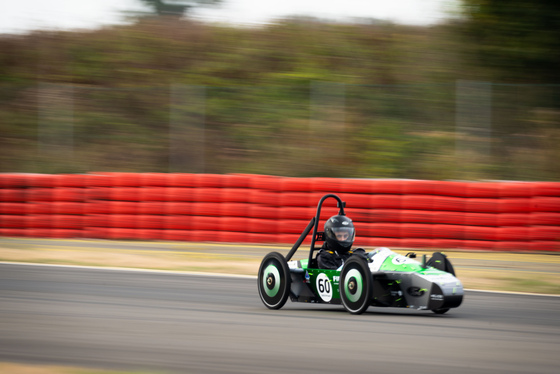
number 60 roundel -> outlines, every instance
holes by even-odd
[[[331,301],[333,293],[332,286],[330,281],[327,275],[323,273],[322,273],[317,276],[316,281],[316,285],[317,291],[319,295],[323,301],[327,302]]]

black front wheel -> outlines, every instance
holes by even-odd
[[[289,269],[286,261],[283,255],[277,252],[272,252],[267,254],[261,263],[258,274],[258,289],[261,300],[269,309],[279,309],[283,307],[287,300],[290,291],[291,279]]]
[[[353,314],[361,314],[365,312],[370,305],[373,291],[373,278],[366,261],[359,256],[353,256],[347,260],[342,269],[340,277],[339,290],[342,302],[346,310]]]

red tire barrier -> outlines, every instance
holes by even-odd
[[[425,210],[400,210],[400,222],[405,223],[427,223],[431,224],[436,223],[437,218],[439,213],[431,211]]]
[[[15,215],[23,215],[27,213],[31,204],[22,202],[0,202],[0,215],[6,214]]]
[[[164,230],[162,239],[168,241],[191,241],[191,232],[188,230],[175,230],[167,229],[169,230]]]
[[[279,224],[277,220],[273,219],[248,219],[248,228],[246,231],[253,233],[274,234],[278,234],[278,228]]]
[[[167,191],[168,189],[164,187],[143,187],[139,189],[139,201],[168,201]]]
[[[86,200],[86,191],[84,188],[64,187],[58,187],[52,189],[52,201],[81,202]]]
[[[528,224],[532,225],[555,226],[560,226],[560,212],[532,212],[529,216]]]
[[[287,192],[308,192],[312,190],[312,178],[295,178],[285,177],[280,179],[279,184],[279,191],[286,193]]]
[[[522,226],[510,226],[508,227],[501,227],[497,229],[496,240],[500,241],[509,242],[515,242],[530,241],[530,228]]]
[[[226,175],[218,174],[199,174],[196,179],[196,187],[203,188],[220,188],[225,186],[227,177]]]
[[[496,198],[500,197],[501,193],[501,182],[468,182],[466,185],[466,196],[473,198]]]
[[[251,179],[248,175],[228,174],[225,179],[223,185],[224,188],[248,188],[250,187]]]
[[[87,175],[83,174],[62,174],[57,176],[56,181],[56,187],[80,188],[88,187],[87,180]]]
[[[323,194],[332,193],[336,194],[342,191],[342,184],[340,179],[336,178],[310,178],[310,191],[315,192],[319,192]]]
[[[18,174],[0,174],[0,189],[15,189],[24,188],[28,186],[29,182],[32,177],[27,174],[22,174],[16,173]]]
[[[432,209],[435,211],[445,211],[462,212],[467,210],[466,199],[458,197],[442,196],[434,196],[432,203]]]
[[[311,207],[317,204],[319,201],[312,201],[312,195],[306,192],[283,192],[278,195],[278,206],[283,207]]]
[[[143,215],[163,215],[167,214],[168,208],[169,203],[160,201],[143,201],[136,203],[132,203],[134,207],[134,211],[132,211],[133,215],[135,213]]]
[[[372,183],[370,193],[375,194],[403,194],[403,187],[406,182],[403,180],[372,180]]]
[[[438,181],[434,186],[433,195],[439,195],[447,197],[463,197],[467,196],[467,183],[463,182],[449,181]]]
[[[235,203],[251,203],[251,196],[254,191],[250,188],[223,188],[221,194],[222,202]]]
[[[529,182],[505,182],[500,184],[500,197],[505,198],[511,197],[515,197],[528,198],[534,196],[534,184]]]
[[[221,217],[199,216],[190,217],[191,225],[192,230],[199,231],[219,231],[224,230],[224,222],[232,220],[233,219],[225,219]],[[244,231],[246,231],[247,227],[247,222],[243,222]],[[231,231],[236,231],[235,229]]]
[[[172,187],[191,188],[196,187],[196,182],[197,174],[179,173],[170,173],[168,179],[168,187]]]
[[[190,204],[191,211],[189,214],[196,216],[222,216],[222,204],[214,202],[194,202]]]
[[[139,182],[140,186],[145,187],[166,187],[170,185],[170,178],[171,180],[170,174],[164,173],[143,173],[140,175]]]
[[[341,191],[348,193],[365,194],[369,194],[374,193],[373,189],[374,181],[367,179],[341,179]]]
[[[534,182],[533,185],[533,196],[556,197],[560,197],[560,182]]]
[[[279,208],[275,207],[268,206],[255,204],[250,204],[250,206],[248,209],[248,217],[258,218],[273,219],[278,219],[279,212]]]
[[[247,236],[247,241],[250,243],[269,244],[276,243],[278,240],[278,236],[275,234],[268,234],[252,233],[248,233]]]
[[[438,239],[447,239],[462,240],[465,236],[465,226],[461,225],[447,224],[435,224],[433,228],[433,232],[437,233]]]
[[[26,199],[29,201],[53,201],[53,188],[31,188],[27,190]],[[20,201],[23,201],[24,195],[22,194],[19,196],[17,196],[23,200],[19,200]],[[18,200],[13,200],[14,201],[18,201]]]
[[[372,223],[370,224],[364,224],[360,225],[360,227],[356,229],[357,235],[372,237],[401,238],[401,224],[385,223]],[[364,232],[364,235],[360,234],[360,232]]]
[[[0,227],[3,229],[23,229],[28,227],[29,220],[29,216],[21,215],[2,215],[0,218]]]
[[[254,204],[258,204],[272,206],[278,206],[279,202],[279,198],[281,194],[275,191],[261,190],[254,190],[251,194],[250,202]]]
[[[369,206],[364,206],[364,208],[379,209],[401,209],[401,203],[402,195],[385,195],[377,194],[371,196],[369,200]]]
[[[107,201],[108,210],[109,211],[105,213],[117,214],[132,215],[139,213],[141,214],[138,209],[140,203],[135,201]],[[99,213],[104,213],[103,211]]]
[[[473,250],[494,250],[495,245],[496,243],[495,241],[479,240],[463,240],[461,244],[461,248]]]
[[[50,202],[30,202],[26,203],[28,207],[27,210],[27,214],[52,214],[54,209],[54,203]]]
[[[526,251],[530,249],[531,243],[532,242],[526,241],[498,241],[494,243],[494,250],[501,251]]]
[[[463,215],[464,219],[463,223],[468,226],[498,226],[498,219],[499,215],[492,213],[466,213]]]
[[[141,195],[141,187],[114,187],[109,190],[109,200],[120,201],[132,201],[136,202],[138,201],[142,201],[143,199]]]
[[[487,198],[469,198],[465,200],[466,206],[466,211],[473,213],[500,213],[500,207],[497,199]]]
[[[434,197],[430,195],[403,195],[401,198],[401,209],[408,210],[433,210],[434,204]]]
[[[42,215],[28,215],[26,219],[26,227],[31,228],[54,228],[55,226],[55,216],[51,215],[46,215],[40,214]]]
[[[216,241],[221,242],[239,243],[243,243],[247,242],[247,233],[243,232],[242,232],[221,231],[217,233]]]
[[[193,201],[199,202],[212,203],[218,203],[223,201],[222,196],[223,189],[215,187],[201,187],[193,189],[193,197],[194,197]]]
[[[372,202],[373,198],[371,195],[361,194],[340,193],[339,196],[343,202],[346,202],[346,206],[350,209],[371,209],[374,203]],[[336,207],[336,200],[329,200],[327,205],[324,206],[329,206]],[[318,202],[318,198],[316,201]]]
[[[143,186],[142,181],[143,174],[139,173],[122,173],[108,173],[109,181],[110,179],[111,186],[116,187],[139,187]]]
[[[464,226],[464,239],[467,241],[475,240],[486,241],[495,241],[497,238],[497,234],[498,230],[496,227],[474,226]]]
[[[192,230],[192,220],[190,217],[181,215],[169,215],[163,217],[163,227],[168,230]]]
[[[0,228],[0,236],[9,237],[24,237],[28,236],[29,232],[30,231],[26,229],[6,228]]]
[[[531,240],[542,241],[560,241],[560,226],[534,226],[529,228],[529,236]]]
[[[560,197],[535,197],[531,199],[531,212],[560,212]]]
[[[115,228],[131,228],[129,229],[138,228],[152,228],[154,227],[149,225],[149,217],[160,217],[158,216],[144,216],[121,214],[112,214],[107,216],[107,221],[108,227]]]
[[[92,187],[86,189],[86,198],[89,200],[111,200],[111,197],[112,187]]]
[[[133,228],[135,227],[139,229],[164,229],[164,220],[163,216],[159,215],[137,215],[130,218],[135,221],[136,225],[133,223],[129,223],[129,227],[121,220],[118,221],[118,223],[112,227],[128,227]]]
[[[462,244],[462,240],[458,239],[443,239],[439,238],[437,239],[433,239],[432,241],[434,248],[439,249],[443,249],[447,248],[454,249],[461,248]]]
[[[533,241],[529,243],[529,250],[534,251],[547,251],[547,252],[551,251],[560,252],[560,242],[558,241]]]
[[[48,218],[51,222],[51,227],[57,229],[69,229],[80,230],[84,228],[84,217],[79,215],[63,215],[57,214],[48,216]]]
[[[269,175],[251,175],[250,188],[259,190],[263,190],[278,191],[280,186],[281,181],[281,177]]]
[[[225,217],[250,217],[251,213],[250,210],[253,204],[243,203],[221,203],[221,215]]]
[[[400,224],[400,236],[404,239],[408,238],[425,239],[430,239],[434,237],[433,229],[433,225],[429,224]]]
[[[410,248],[434,248],[434,242],[432,239],[418,238],[406,238],[408,239],[402,238],[399,243],[401,247]]]
[[[316,209],[309,207],[291,207],[281,206],[277,208],[278,215],[278,219],[285,220],[283,219],[292,220],[303,220],[307,219],[309,221],[313,217],[314,217],[316,213]],[[354,220],[355,216],[349,216]]]
[[[402,188],[402,193],[406,195],[431,195],[435,194],[436,189],[437,181],[427,180],[408,180],[404,182]]]
[[[167,214],[172,215],[188,215],[192,214],[192,204],[194,203],[184,202],[170,202],[167,206]]]
[[[501,214],[498,214],[498,223],[497,221],[498,226],[525,226],[530,224],[531,219],[531,215],[527,213],[505,213]]]
[[[498,200],[499,208],[500,213],[527,213],[531,211],[532,202],[530,198],[503,198]]]
[[[195,188],[179,187],[172,187],[166,189],[167,201],[172,202],[192,202],[196,201],[195,196]]]
[[[52,205],[52,214],[77,215],[82,215],[86,213],[86,203],[80,202],[54,202],[50,205]]]

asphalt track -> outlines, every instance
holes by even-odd
[[[0,361],[80,366],[144,372],[173,373],[282,373],[290,372],[321,373],[557,373],[560,348],[560,297],[467,291],[463,305],[443,315],[411,310],[371,308],[361,316],[350,315],[340,306],[302,304],[288,302],[283,309],[276,311],[267,310],[258,298],[255,277],[217,276],[140,271],[11,264],[0,264]]]

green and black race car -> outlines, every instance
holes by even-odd
[[[421,262],[415,260],[416,254],[401,255],[385,247],[376,249],[364,255],[354,255],[348,258],[340,268],[333,270],[319,268],[315,256],[319,248],[315,248],[315,242],[323,240],[323,232],[318,231],[319,218],[323,202],[329,197],[338,200],[339,215],[344,216],[345,203],[335,194],[327,194],[319,201],[316,215],[309,223],[286,257],[277,252],[271,252],[264,257],[258,272],[258,289],[261,300],[269,309],[281,309],[289,298],[295,302],[342,304],[349,313],[358,314],[365,312],[369,306],[408,308],[423,310],[430,310],[438,314],[442,314],[461,305],[464,292],[462,283],[455,277],[454,269],[446,256],[436,251],[428,261],[424,255]],[[300,260],[290,260],[311,231],[313,235],[308,258]]]

